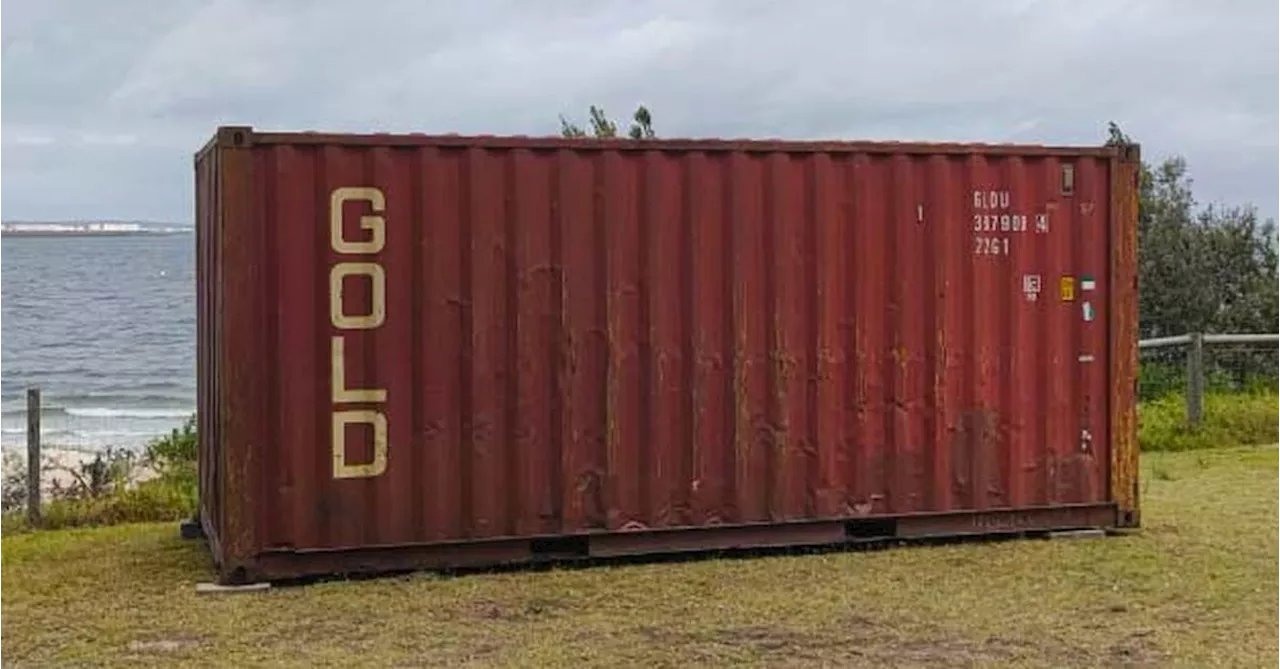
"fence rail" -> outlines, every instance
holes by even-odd
[[[1280,334],[1205,334],[1201,335],[1188,334],[1147,339],[1139,341],[1139,349],[1151,349],[1174,346],[1191,345],[1198,335],[1204,344],[1251,344],[1280,343]]]
[[[1206,389],[1206,346],[1243,346],[1256,347],[1269,344],[1268,348],[1280,345],[1280,333],[1268,333],[1250,334],[1236,333],[1214,334],[1192,333],[1184,335],[1170,336],[1140,340],[1138,346],[1140,350],[1154,350],[1178,347],[1185,347],[1186,418],[1188,425],[1194,427],[1202,424],[1204,411],[1204,397]],[[1269,374],[1275,374],[1277,370],[1272,366]]]

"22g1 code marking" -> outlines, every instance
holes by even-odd
[[[1009,238],[1005,237],[977,236],[974,239],[974,255],[991,256],[1008,256],[1010,247]]]

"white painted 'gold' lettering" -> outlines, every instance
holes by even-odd
[[[343,262],[333,265],[330,274],[330,301],[331,321],[334,327],[342,329],[360,330],[373,329],[382,325],[385,319],[385,273],[380,264],[368,262]],[[368,276],[371,282],[371,304],[369,313],[361,315],[350,315],[345,312],[343,289],[344,279],[349,276]]]
[[[346,410],[333,412],[332,438],[333,476],[338,479],[375,477],[384,473],[387,467],[388,440],[387,435],[387,421],[382,413],[372,410]],[[373,428],[373,461],[365,464],[350,464],[346,462],[345,448],[346,426],[362,424],[369,425]]]
[[[361,402],[378,403],[385,402],[387,398],[386,389],[351,389],[346,387],[345,372],[345,338],[339,334],[331,338],[331,367],[332,403],[352,403]]]
[[[384,268],[371,258],[357,262],[347,261],[337,262],[331,267],[329,281],[331,323],[339,332],[331,337],[331,395],[333,404],[331,446],[334,479],[344,479],[377,477],[386,471],[388,464],[388,421],[384,412],[388,394],[384,388],[347,388],[345,373],[345,336],[342,330],[372,330],[384,324],[386,317],[386,281]],[[386,222],[382,215],[387,207],[383,191],[373,187],[341,187],[331,191],[330,220],[331,249],[338,254],[348,256],[377,254],[385,247]],[[346,430],[350,425],[369,425],[372,429],[373,458],[370,463],[348,464],[346,456]],[[352,314],[347,312],[344,299],[344,280],[348,277],[368,277],[370,296],[368,313]],[[360,216],[360,226],[369,236],[363,240],[352,240],[344,238],[343,209],[347,202],[367,202],[372,213]],[[339,409],[339,405],[351,403],[385,405],[375,408]]]
[[[385,197],[381,190],[371,187],[342,187],[334,190],[331,195],[330,215],[331,223],[331,246],[334,251],[343,254],[371,254],[381,252],[385,243],[385,219],[378,215],[385,211]],[[363,241],[346,240],[343,236],[343,204],[354,201],[367,201],[375,215],[365,215],[360,217],[360,227],[370,233],[370,239]]]

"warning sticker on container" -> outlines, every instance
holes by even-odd
[[[1092,291],[1096,289],[1096,283],[1091,275],[1082,275],[1080,282],[1080,287],[1082,291]]]
[[[1063,276],[1060,280],[1060,297],[1063,302],[1069,302],[1075,300],[1075,279],[1071,276]]]
[[[1096,315],[1093,307],[1091,303],[1086,301],[1082,305],[1082,314],[1084,322],[1092,322],[1095,318]]]

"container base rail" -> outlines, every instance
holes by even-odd
[[[875,517],[593,533],[319,550],[272,549],[261,552],[253,562],[217,565],[219,585],[240,585],[338,575],[373,575],[412,571],[436,571],[534,565],[550,562],[570,562],[633,557],[650,558],[721,551],[837,547],[896,540],[911,541],[992,537],[1092,529],[1109,530],[1125,526],[1115,504],[1082,504],[1057,506]]]

